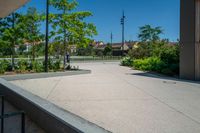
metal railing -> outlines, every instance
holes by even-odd
[[[1,104],[1,117],[0,115],[1,123],[1,133],[4,133],[4,119],[5,119],[16,116],[21,116],[21,133],[25,133],[25,112],[21,111],[7,114],[5,112],[5,106],[4,102],[5,104],[4,96],[2,95],[0,95],[1,99],[2,99]]]

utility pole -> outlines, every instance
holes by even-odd
[[[49,37],[48,39],[49,35],[49,0],[46,0],[46,36],[45,41],[46,39],[45,50],[45,72],[48,72],[48,47]]]
[[[124,38],[124,31],[125,27],[124,29],[125,25],[124,27],[125,23],[125,18],[126,18],[124,14],[124,11],[123,11],[121,20],[122,30],[122,56],[124,56],[124,43],[125,45]]]
[[[113,33],[111,31],[111,37],[110,35],[111,39],[111,45],[112,47],[113,39]]]

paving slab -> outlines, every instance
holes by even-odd
[[[64,109],[74,113],[106,129],[115,133],[200,133],[200,82],[184,81],[168,77],[158,76],[124,67],[120,66],[118,62],[106,62],[104,63],[100,62],[98,63],[80,63],[78,64],[81,69],[87,69],[91,70],[91,74],[68,76],[49,78],[32,79],[11,81],[10,82],[23,88],[33,93],[34,94],[46,99]]]

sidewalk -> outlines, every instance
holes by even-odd
[[[130,68],[120,66],[116,63],[80,63],[79,65],[81,69],[87,69],[92,70],[91,74],[60,77],[37,79],[10,81],[13,83],[35,94],[52,102],[57,105],[82,117],[106,129],[115,133],[194,133],[200,133],[200,84],[193,82],[175,80],[167,77],[161,77],[146,73],[130,69]]]

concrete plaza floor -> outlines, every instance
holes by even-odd
[[[91,74],[49,78],[11,81],[12,83],[21,87],[61,107],[62,108],[74,113],[114,133],[200,133],[200,84],[184,81],[180,81],[164,77],[161,77],[130,69],[130,68],[119,66],[119,63],[79,63],[80,68],[92,70]]]

